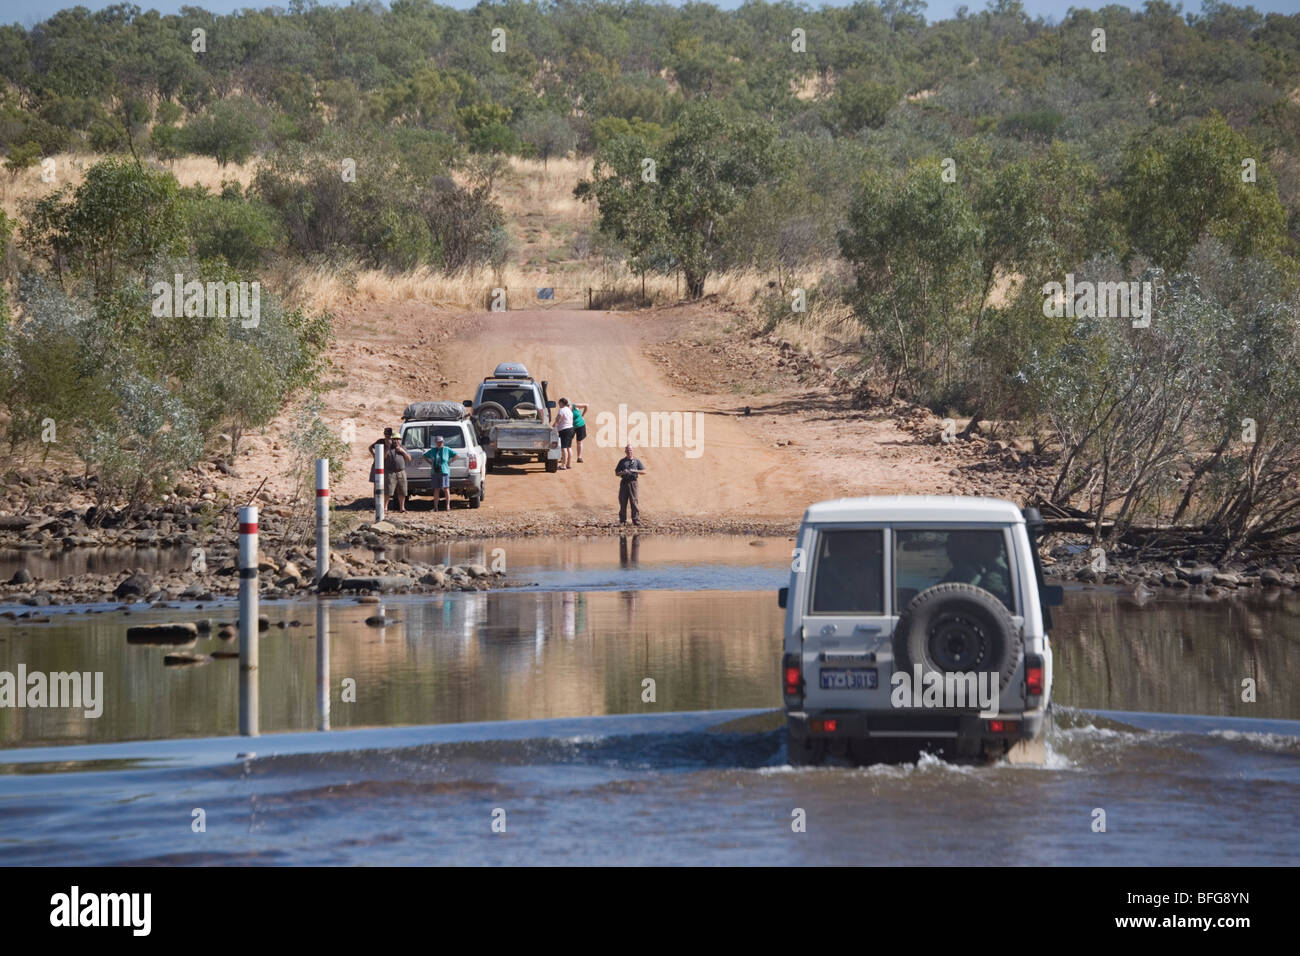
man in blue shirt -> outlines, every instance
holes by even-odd
[[[435,510],[442,510],[441,504],[444,493],[446,497],[446,510],[451,510],[451,499],[449,487],[450,475],[449,468],[450,460],[460,456],[457,452],[445,446],[443,437],[439,435],[435,439],[435,446],[427,450],[423,456],[431,461],[432,482],[435,492]]]

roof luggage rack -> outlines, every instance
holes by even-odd
[[[402,415],[403,421],[420,420],[436,420],[459,421],[468,417],[469,412],[461,403],[445,400],[415,401],[407,406]]]

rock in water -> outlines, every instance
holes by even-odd
[[[180,652],[180,653],[167,654],[164,658],[164,666],[171,667],[195,665],[208,663],[212,658],[205,654]]]
[[[140,644],[174,646],[190,646],[197,640],[198,629],[195,624],[187,622],[178,623],[143,625],[137,625],[127,629],[127,641],[131,644]]]

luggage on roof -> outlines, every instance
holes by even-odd
[[[416,401],[408,405],[402,415],[403,421],[418,420],[462,420],[468,417],[468,409],[461,403],[447,400]]]

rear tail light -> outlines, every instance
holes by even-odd
[[[1044,691],[1044,663],[1042,657],[1038,655],[1027,655],[1025,659],[1025,693],[1028,703],[1035,705],[1040,701]]]
[[[784,654],[782,662],[783,690],[787,703],[796,706],[802,705],[803,696],[803,683],[801,663],[799,655],[793,654]]]
[[[811,729],[816,732],[831,734],[836,733],[838,729],[838,723],[837,719],[818,719],[810,722]]]
[[[468,463],[468,469],[471,471],[477,471],[478,464],[476,456],[470,456]]]
[[[996,719],[988,721],[988,728],[991,733],[998,734],[1014,734],[1019,732],[1019,722],[1017,721]]]
[[[552,441],[550,447],[553,448],[557,448],[559,447],[559,443],[558,439]]]

